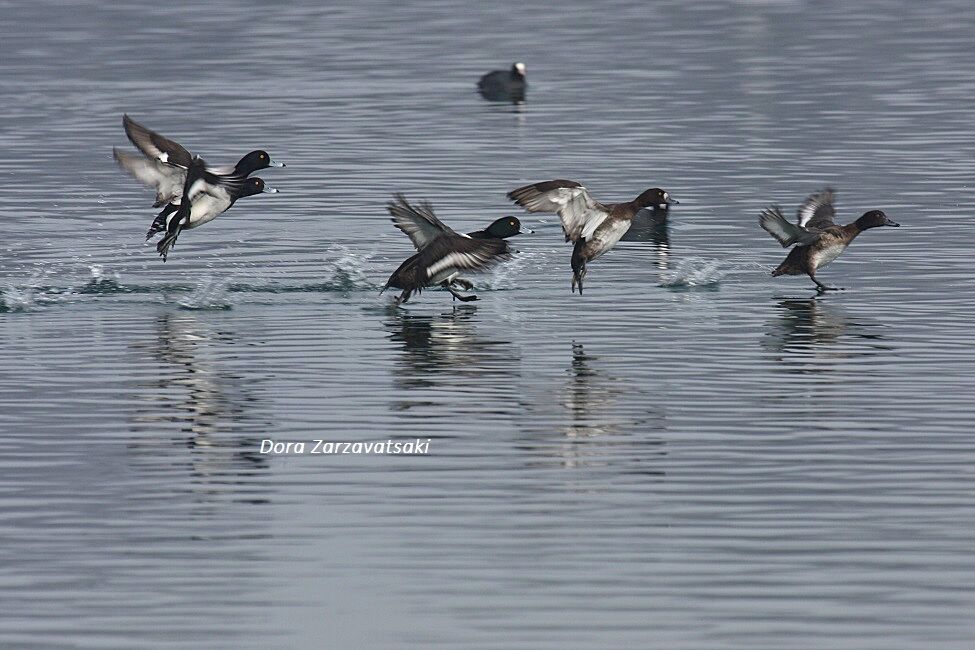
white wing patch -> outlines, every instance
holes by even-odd
[[[155,189],[157,193],[157,200],[161,202],[178,202],[181,195],[186,175],[184,168],[165,164],[140,155],[136,156],[114,149],[113,153],[117,162],[122,169],[145,186]]]
[[[608,216],[608,213],[602,212],[597,212],[586,222],[581,232],[581,237],[590,240],[595,232],[601,224],[605,221]]]
[[[832,206],[835,192],[828,188],[809,196],[805,202],[800,207],[798,211],[798,226],[802,227],[806,227],[813,218],[818,209],[825,206]]]
[[[449,269],[453,272],[458,268],[466,268],[471,269],[479,267],[486,263],[490,257],[484,254],[471,252],[472,253],[452,252],[426,268],[428,278],[433,278],[439,273],[444,270]]]
[[[541,193],[532,186],[527,186],[514,191],[508,195],[529,212],[553,212],[559,215],[567,239],[574,241],[593,232],[607,215],[605,209],[593,199],[586,188],[582,186],[570,187],[558,187]]]

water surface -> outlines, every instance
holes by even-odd
[[[585,3],[568,1],[555,12],[545,3],[359,3],[343,6],[212,3],[197,12],[154,3],[2,5],[0,68],[5,87],[0,196],[0,644],[11,647],[876,648],[968,648],[973,638],[975,387],[972,178],[975,173],[975,64],[970,55],[975,15],[967,3]],[[393,191],[431,200],[446,223],[469,231],[516,210],[503,195],[523,183],[559,177],[577,179],[606,201],[630,199],[648,186],[664,187],[682,201],[663,230],[647,224],[590,268],[585,297],[570,294],[569,254],[554,215],[527,215],[516,261],[476,280],[481,302],[462,305],[433,290],[398,310],[377,290],[411,249],[383,210]],[[110,147],[124,146],[123,111],[219,164],[260,146],[289,166],[260,173],[281,194],[247,198],[206,228],[185,232],[165,265],[142,240],[153,214],[150,194],[115,169]],[[868,232],[821,277],[847,290],[818,297],[807,279],[768,277],[785,252],[756,225],[761,207],[777,201],[790,213],[806,194],[834,185],[842,222],[879,207],[904,227]],[[261,455],[260,441],[361,441],[430,439],[428,456]],[[530,87],[524,106],[484,102],[473,90],[478,76],[517,60],[527,61]]]

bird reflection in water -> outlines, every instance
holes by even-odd
[[[661,270],[670,270],[670,247],[668,221],[669,209],[656,206],[651,209],[640,210],[634,217],[630,228],[620,241],[647,242],[652,243],[655,251],[657,268]]]
[[[781,355],[780,361],[815,359],[843,359],[864,356],[891,349],[884,341],[879,324],[853,319],[840,307],[828,304],[826,299],[818,298],[803,299],[784,299],[777,304],[778,314],[770,323],[763,341],[763,347],[772,352]],[[815,369],[806,367],[806,371],[825,370],[825,366],[819,366]]]
[[[653,434],[666,429],[666,415],[651,405],[653,399],[632,382],[624,382],[599,367],[599,357],[587,354],[582,343],[573,342],[571,362],[567,370],[568,380],[556,389],[554,399],[547,393],[533,396],[524,427],[532,439],[523,449],[539,452],[547,458],[555,457],[562,467],[601,466],[621,466],[627,468],[625,473],[659,476],[665,474],[658,466],[659,458],[664,455],[663,440]],[[553,438],[551,428],[554,423],[558,436]],[[558,407],[552,412],[551,404]]]
[[[394,366],[395,383],[398,388],[407,389],[437,388],[446,387],[453,391],[462,386],[482,392],[482,401],[510,394],[510,408],[517,406],[514,391],[521,373],[521,350],[510,341],[478,335],[477,305],[466,304],[453,307],[450,311],[436,315],[413,314],[401,309],[390,311],[390,317],[384,324],[389,333],[389,339],[401,345],[401,353]],[[419,405],[429,405],[431,401],[407,400],[394,403],[394,409],[402,410]]]
[[[190,449],[194,473],[201,476],[267,467],[267,459],[259,454],[261,437],[266,437],[271,429],[271,423],[256,420],[252,414],[256,401],[249,393],[242,380],[223,368],[216,354],[221,346],[235,344],[235,337],[229,332],[211,332],[192,315],[167,313],[158,317],[156,340],[148,344],[158,365],[158,375],[142,385],[148,389],[133,417],[132,429],[136,434],[131,447],[138,451],[148,449],[153,463],[163,462],[175,453],[171,448],[172,437],[160,436],[168,426],[175,425],[181,434],[181,442]],[[171,458],[170,462],[185,463],[185,458]]]

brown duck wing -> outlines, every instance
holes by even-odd
[[[181,145],[145,127],[131,119],[128,115],[123,115],[123,126],[129,139],[146,157],[169,164],[188,168],[193,156]]]
[[[797,224],[801,227],[809,229],[824,229],[834,224],[835,212],[833,204],[835,191],[830,188],[826,188],[810,195],[799,208],[797,216]]]
[[[590,233],[608,216],[609,209],[592,198],[587,188],[574,181],[558,179],[532,184],[518,188],[508,193],[508,198],[529,212],[549,212],[559,214],[567,241],[576,241],[584,236],[584,231]]]
[[[764,209],[759,219],[761,227],[780,243],[784,247],[788,247],[798,243],[801,247],[807,245],[817,240],[821,234],[817,231],[810,231],[800,226],[790,223],[783,214],[779,206],[774,205]]]

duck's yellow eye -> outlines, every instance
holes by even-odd
[[[264,159],[265,155],[264,154],[260,154],[260,159]]]
[[[512,221],[508,223],[510,224],[508,225],[514,226],[516,222]]]

